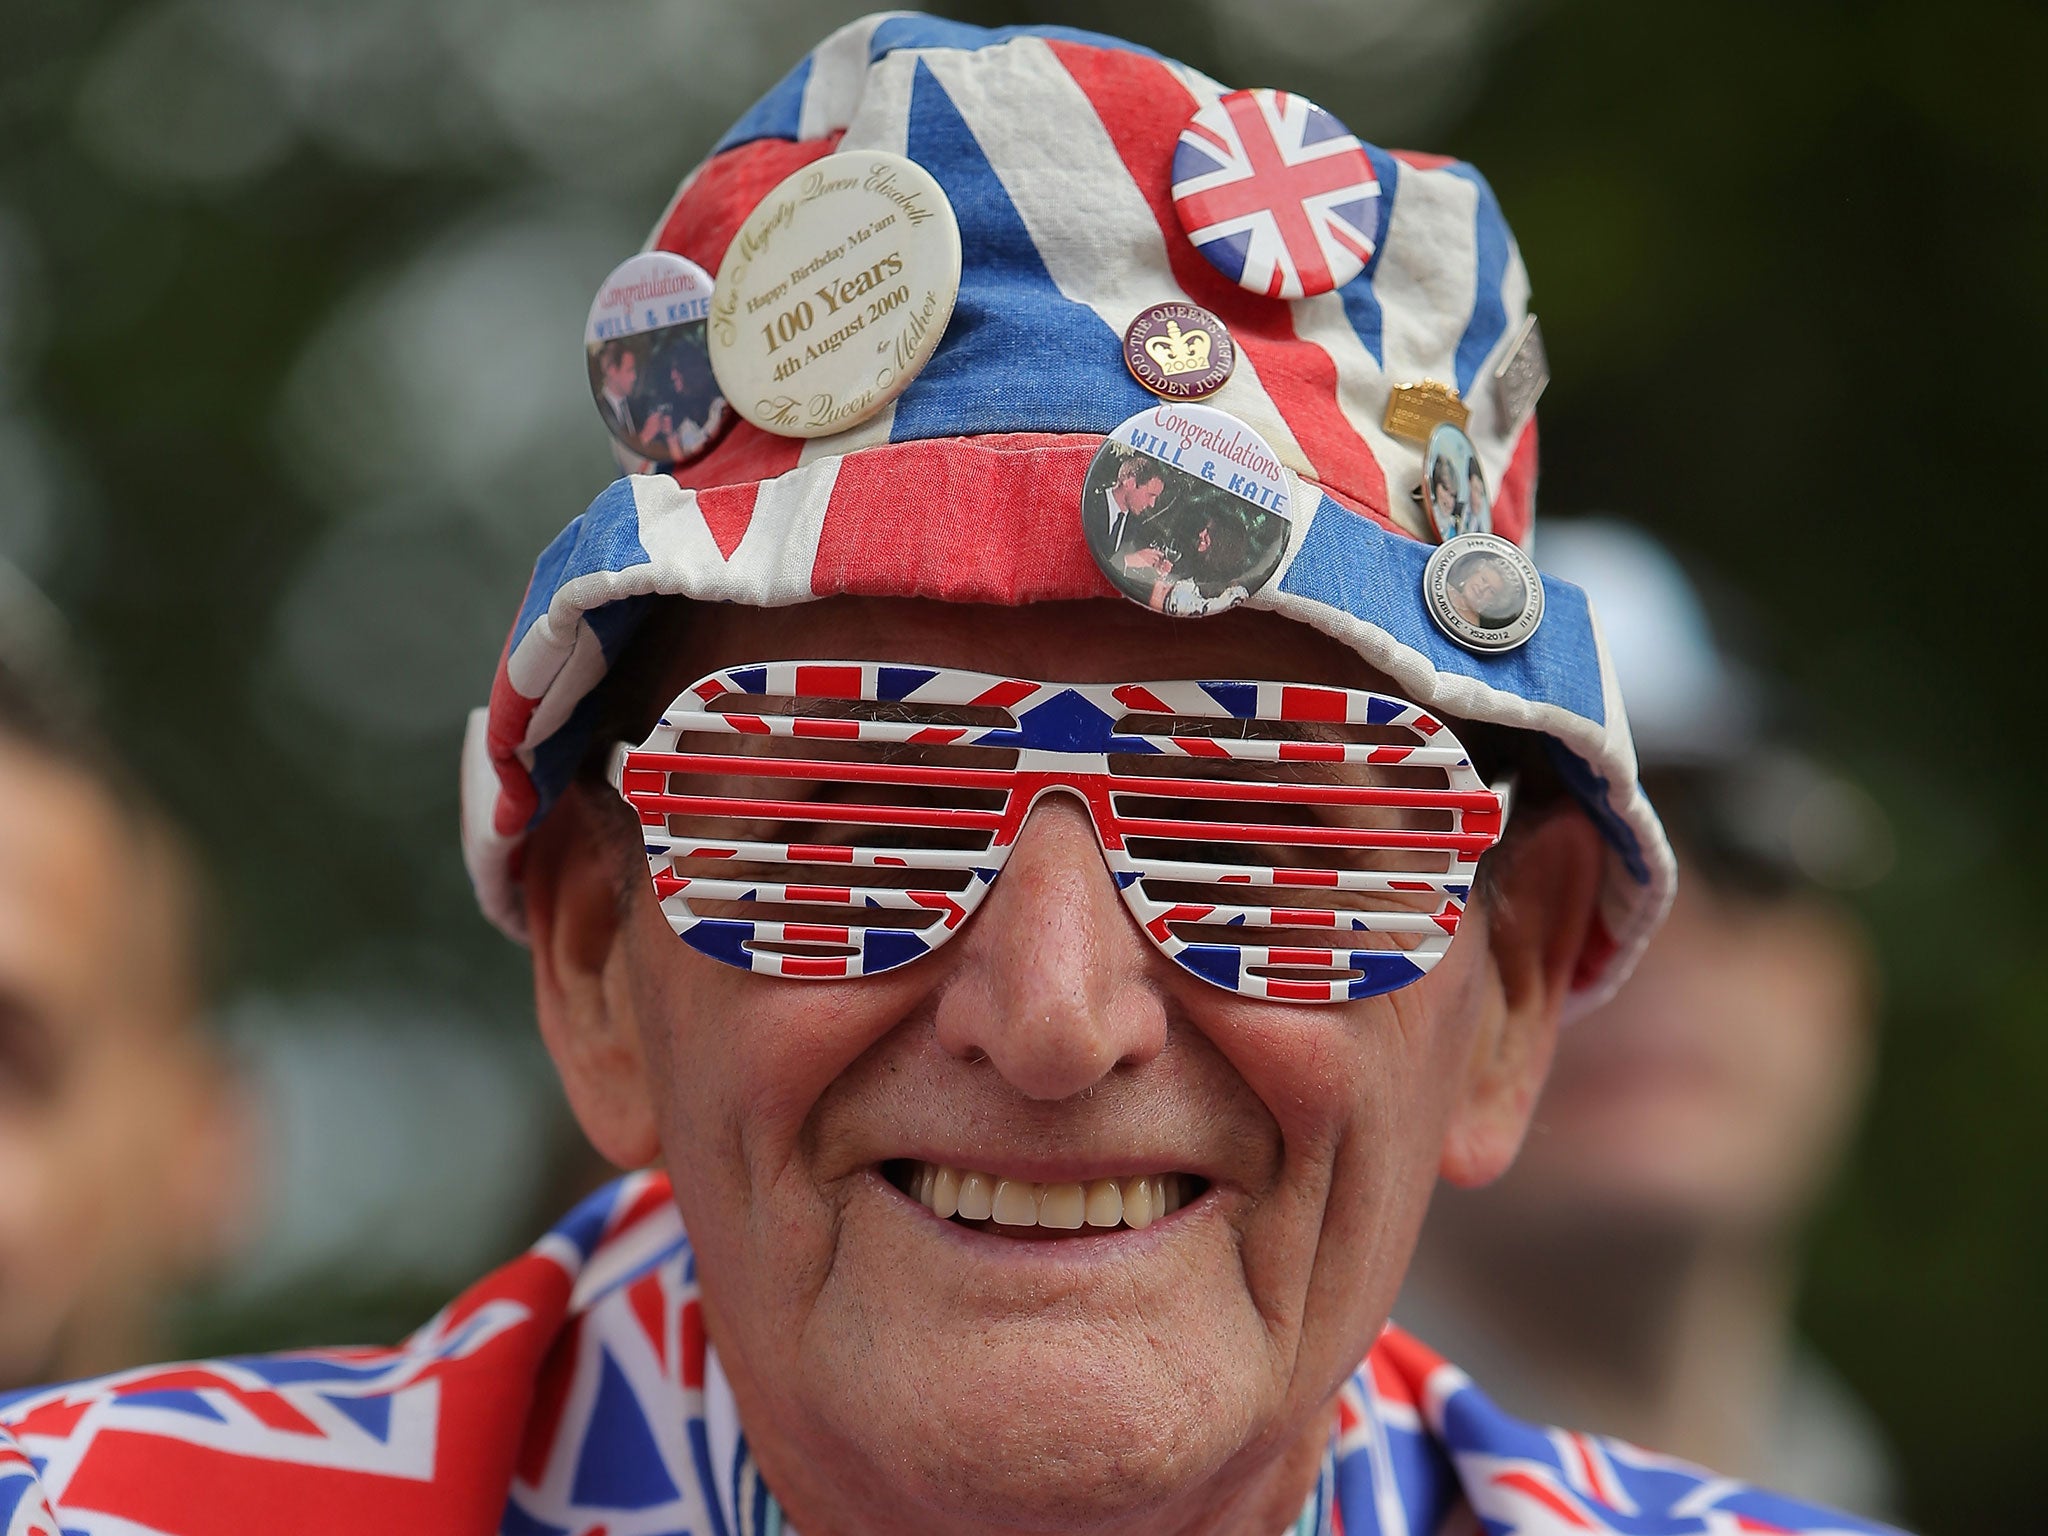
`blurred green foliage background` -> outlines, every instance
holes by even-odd
[[[222,1006],[246,1035],[341,1014],[376,1031],[401,1077],[414,1018],[450,1022],[479,1049],[530,1062],[525,962],[474,915],[455,840],[455,756],[465,710],[480,702],[533,554],[614,472],[584,390],[579,334],[589,295],[723,126],[854,5],[821,0],[618,0],[520,7],[474,0],[11,0],[0,8],[0,550],[41,582],[73,623],[128,750],[203,846],[220,888]],[[2048,956],[2038,749],[2043,606],[2031,457],[2048,395],[2048,11],[2016,2],[1627,4],[1620,0],[1312,0],[982,5],[937,6],[969,21],[1056,21],[1124,33],[1233,82],[1301,89],[1374,141],[1457,153],[1487,170],[1532,270],[1557,380],[1544,400],[1544,509],[1632,516],[1726,579],[1751,613],[1750,648],[1809,702],[1815,741],[1885,803],[1899,836],[1896,872],[1864,900],[1886,964],[1885,1062],[1868,1132],[1813,1242],[1804,1324],[1890,1427],[1922,1528],[1976,1536],[2039,1531],[2048,1492]],[[197,1340],[254,1347],[407,1327],[434,1286],[415,1274],[312,1267],[260,1298],[195,1318]],[[546,1090],[478,1099],[476,1117],[556,1146],[560,1112]],[[527,1189],[472,1241],[484,1253],[516,1241],[545,1198]],[[406,1179],[432,1182],[443,1163],[392,1124]]]

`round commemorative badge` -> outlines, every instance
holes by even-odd
[[[1291,525],[1285,476],[1277,455],[1263,438],[1238,418],[1210,407],[1165,401],[1124,421],[1098,448],[1085,479],[1081,509],[1084,535],[1093,556],[1114,585],[1130,598],[1168,616],[1206,616],[1238,606],[1270,582],[1285,554]]]
[[[693,460],[714,443],[733,416],[715,381],[706,347],[706,323],[713,291],[712,279],[699,265],[673,253],[654,251],[633,256],[613,270],[595,296],[586,324],[586,353],[591,391],[621,464],[629,470]]]
[[[1139,312],[1124,334],[1125,363],[1137,382],[1152,393],[1166,399],[1197,400],[1213,394],[1229,379],[1236,362],[1235,345],[1222,321],[1205,309],[1191,303],[1180,301],[1154,304]]]
[[[1421,494],[1431,525],[1440,543],[1467,533],[1492,533],[1490,496],[1477,452],[1468,435],[1457,426],[1447,422],[1436,425],[1430,433],[1425,450]]]
[[[1336,290],[1358,275],[1374,254],[1381,186],[1365,147],[1340,121],[1302,96],[1263,88],[1230,92],[1195,112],[1180,134],[1173,158],[1171,196],[1187,237],[1219,271],[1247,290],[1272,298],[1295,299]]]
[[[1476,532],[1457,535],[1437,547],[1430,555],[1423,576],[1424,603],[1437,627],[1462,647],[1482,654],[1512,651],[1527,641],[1541,623],[1544,605],[1542,584],[1534,563],[1518,546],[1493,534]]]
[[[798,170],[769,192],[740,226],[719,269],[710,315],[710,355],[721,389],[738,412],[759,427],[784,436],[817,437],[847,429],[883,408],[910,384],[938,347],[958,295],[962,257],[958,223],[944,191],[927,171],[904,156],[878,151],[835,153]]]

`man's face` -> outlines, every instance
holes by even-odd
[[[865,980],[808,983],[755,976],[704,958],[673,937],[639,869],[624,916],[603,896],[602,1008],[638,1037],[654,1124],[699,1260],[707,1318],[757,1448],[788,1441],[914,1514],[904,1528],[953,1529],[968,1515],[1048,1529],[1145,1510],[1180,1515],[1299,1434],[1319,1457],[1332,1391],[1367,1351],[1396,1294],[1429,1193],[1474,1102],[1475,1060],[1505,1010],[1481,902],[1438,967],[1419,984],[1356,1004],[1311,1007],[1246,1000],[1187,975],[1132,925],[1079,804],[1052,794],[1034,811],[985,903],[960,934],[917,963]],[[663,701],[711,669],[776,657],[913,661],[1065,682],[1243,676],[1386,688],[1354,655],[1303,626],[1255,612],[1181,624],[1114,600],[1004,609],[844,598],[775,611],[705,604],[656,692]],[[917,1161],[1043,1183],[1178,1174],[1201,1196],[1151,1227],[1010,1237],[939,1219],[889,1175]],[[785,1489],[804,1474],[761,1451],[771,1483]],[[1535,1085],[1528,1082],[1499,1162],[1506,1161]],[[578,1101],[585,1125],[603,1142],[603,1114]],[[537,952],[582,942],[548,937],[543,914]]]
[[[153,1294],[193,1255],[215,1244],[222,1215],[200,1186],[220,1170],[200,1167],[212,1129],[198,1120],[217,1098],[192,1032],[182,956],[166,952],[177,940],[164,914],[161,870],[150,874],[98,785],[37,753],[0,742],[0,1388],[135,1363],[147,1340]]]
[[[607,391],[621,398],[631,394],[637,382],[637,359],[631,351],[621,351],[603,370]]]
[[[1122,499],[1125,509],[1132,514],[1141,514],[1150,510],[1156,503],[1163,489],[1163,480],[1155,475],[1148,479],[1139,473],[1134,473],[1123,480],[1121,487],[1123,494]]]

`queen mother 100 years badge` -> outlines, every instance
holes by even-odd
[[[718,272],[709,321],[710,357],[723,393],[741,415],[763,429],[785,436],[818,437],[848,429],[880,410],[908,387],[938,346],[958,296],[962,258],[958,225],[947,195],[927,171],[902,155],[864,150],[829,155],[792,173],[765,196],[738,229]]]

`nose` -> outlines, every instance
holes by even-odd
[[[1056,1101],[1083,1092],[1119,1066],[1148,1062],[1163,1048],[1167,1031],[1163,996],[1145,980],[1153,955],[1123,906],[1083,806],[1069,793],[1054,791],[1034,806],[1001,874],[965,933],[957,939],[961,963],[938,1000],[937,1027],[940,1046],[959,1058],[986,1057],[1005,1080],[1033,1099]]]

